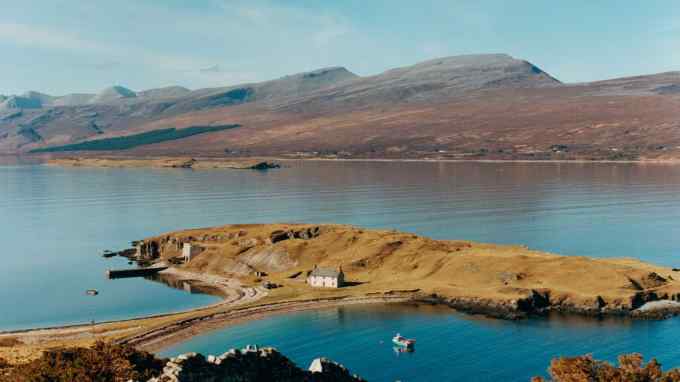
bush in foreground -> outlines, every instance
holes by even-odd
[[[640,354],[619,355],[617,367],[607,362],[593,359],[592,355],[553,359],[549,369],[552,382],[680,382],[680,370],[674,369],[664,372],[655,358],[645,364],[643,358]],[[546,382],[542,377],[534,377],[531,382]]]
[[[201,354],[189,353],[167,360],[161,360],[148,353],[138,351],[131,347],[99,342],[91,348],[68,348],[46,351],[41,358],[25,364],[0,368],[0,381],[23,382],[207,382],[259,382],[366,382],[361,378],[354,375],[341,365],[324,358],[318,358],[313,361],[309,370],[300,368],[275,349],[249,346],[244,349],[233,349],[219,356],[211,356],[205,357]]]
[[[46,351],[42,357],[28,363],[4,369],[6,373],[3,380],[18,382],[123,382],[131,380],[145,381],[159,374],[166,362],[155,358],[152,354],[135,350],[134,348],[102,342],[97,342],[92,348],[68,348]],[[0,365],[0,377],[3,370]]]

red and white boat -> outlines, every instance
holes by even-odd
[[[414,339],[408,339],[402,336],[398,333],[393,337],[392,341],[394,344],[400,347],[408,349],[412,349],[415,345],[416,340]]]

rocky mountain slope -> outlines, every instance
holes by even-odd
[[[107,88],[102,91],[89,100],[89,103],[94,104],[102,104],[109,103],[129,98],[134,98],[137,96],[135,92],[131,91],[131,90],[121,86],[113,86],[108,88]]]
[[[176,141],[144,145],[124,152],[130,156],[167,155],[244,156],[259,155],[349,157],[472,159],[680,159],[680,71],[578,84],[564,84],[531,63],[502,54],[488,54],[440,58],[366,77],[359,77],[344,68],[337,67],[296,74],[265,82],[190,91],[179,86],[137,92],[121,87],[112,87],[96,95],[71,95],[55,97],[33,92],[0,100],[0,153],[27,153],[31,150],[168,128],[236,124],[241,128],[198,135]]]

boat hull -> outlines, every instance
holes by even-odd
[[[413,348],[414,344],[413,342],[407,342],[395,340],[392,341],[394,345],[404,348]]]

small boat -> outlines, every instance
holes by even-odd
[[[405,353],[412,353],[415,351],[413,347],[409,347],[393,346],[393,348],[394,352],[398,355]]]
[[[414,339],[408,339],[402,336],[398,333],[393,337],[392,341],[396,346],[407,349],[412,349],[415,345],[416,340]]]
[[[100,293],[95,289],[88,289],[86,292],[87,295],[94,296],[98,295]]]

